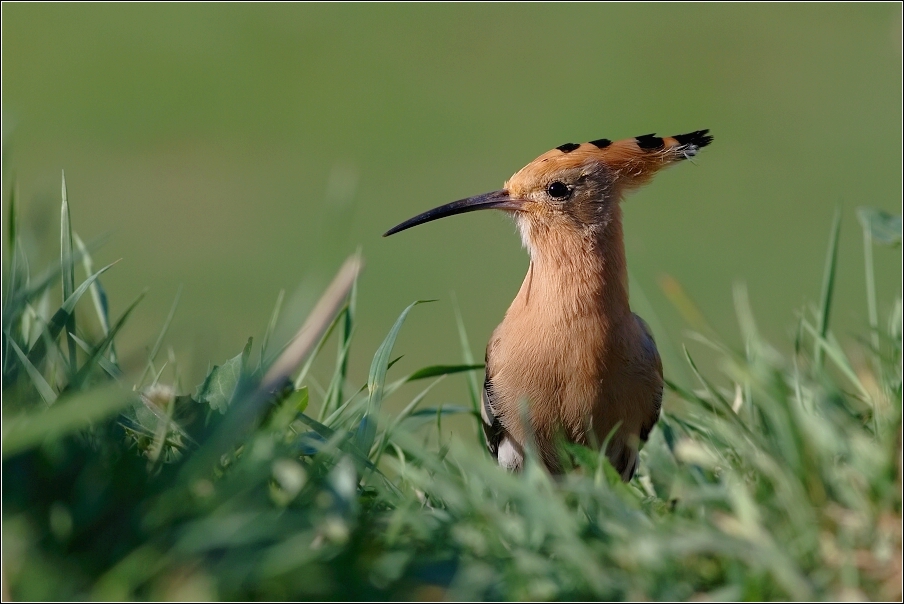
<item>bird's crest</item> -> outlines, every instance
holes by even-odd
[[[650,134],[614,141],[604,138],[582,143],[565,143],[541,155],[513,176],[511,180],[518,180],[519,175],[550,173],[596,163],[604,165],[614,179],[624,186],[633,187],[644,183],[662,168],[675,162],[694,157],[701,148],[710,144],[713,138],[707,129],[668,137],[661,137]]]

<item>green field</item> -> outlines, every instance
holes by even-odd
[[[756,315],[771,336],[785,336],[794,324],[790,312],[817,298],[824,247],[835,205],[844,207],[842,242],[856,245],[855,206],[867,204],[891,211],[899,207],[901,187],[901,12],[895,4],[872,5],[721,6],[539,5],[455,6],[118,6],[12,5],[3,7],[4,182],[17,173],[27,219],[52,233],[61,168],[67,171],[77,230],[85,241],[110,233],[98,261],[124,260],[105,280],[116,305],[150,287],[138,320],[123,335],[130,349],[149,345],[181,284],[185,287],[170,342],[193,378],[262,331],[280,288],[292,295],[307,278],[320,287],[345,256],[361,245],[367,265],[361,284],[363,343],[372,349],[402,307],[416,298],[437,298],[441,302],[417,318],[403,342],[409,370],[423,362],[454,362],[458,354],[450,292],[455,292],[477,355],[520,285],[528,261],[512,225],[505,217],[481,214],[450,219],[383,241],[382,231],[421,210],[495,188],[525,163],[560,143],[710,128],[716,140],[695,162],[669,171],[625,203],[629,269],[669,332],[658,337],[683,340],[681,321],[656,284],[663,273],[676,278],[721,333],[736,334],[730,288],[738,280],[748,283]],[[844,335],[863,327],[861,261],[852,253],[840,264],[837,320]],[[880,258],[885,298],[901,290],[896,263]],[[361,378],[368,360],[351,359]]]
[[[178,294],[179,302],[152,369],[180,395],[173,408],[257,401],[249,365],[246,384],[216,404],[209,399],[209,368],[234,357],[253,335],[251,358],[257,360],[280,290],[286,297],[270,339],[272,352],[296,330],[345,258],[359,249],[365,266],[356,285],[353,342],[346,360],[336,365],[336,332],[299,385],[312,413],[337,434],[329,450],[291,462],[291,434],[305,433],[290,416],[303,394],[292,395],[248,436],[235,427],[235,413],[176,437],[130,407],[129,450],[109,415],[135,400],[92,390],[112,370],[86,352],[74,355],[63,332],[35,366],[49,389],[4,345],[4,424],[32,427],[12,439],[4,427],[4,528],[4,593],[20,599],[105,597],[336,598],[398,597],[533,598],[782,598],[898,597],[884,573],[900,563],[900,534],[882,528],[900,521],[900,247],[877,246],[865,266],[859,206],[901,215],[901,5],[112,5],[4,4],[2,8],[4,327],[18,339],[26,299],[37,309],[41,295],[11,278],[10,199],[16,187],[17,234],[33,280],[60,258],[60,172],[64,169],[73,229],[91,248],[94,270],[121,258],[101,279],[114,321],[149,287],[115,339],[125,387],[148,385],[147,358]],[[384,230],[427,208],[500,187],[506,178],[540,153],[567,141],[680,133],[706,127],[716,139],[693,160],[662,174],[625,202],[625,233],[634,309],[650,322],[664,357],[669,417],[646,453],[639,479],[624,487],[587,451],[584,472],[558,484],[535,472],[521,481],[494,471],[475,442],[473,419],[464,411],[395,436],[383,431],[424,386],[406,383],[381,407],[376,441],[355,442],[357,458],[337,444],[368,406],[358,398],[330,423],[328,412],[387,369],[373,358],[397,317],[414,300],[437,299],[412,310],[398,336],[387,384],[426,367],[483,360],[483,346],[518,288],[528,261],[511,221],[488,212],[450,218],[383,240]],[[426,409],[471,409],[468,373],[446,377],[419,403]],[[88,349],[105,337],[87,294],[74,314]],[[91,475],[126,477],[105,502],[91,500]],[[837,208],[842,219],[829,299],[825,265]],[[821,349],[801,325],[801,316],[819,332],[831,299],[831,337]],[[216,495],[181,499],[216,464]],[[98,518],[127,524],[118,540],[95,541]],[[107,419],[86,432],[84,423],[65,414],[77,403]],[[736,384],[750,417],[728,421]],[[255,517],[218,541],[217,523],[240,523],[242,507]],[[50,314],[62,303],[58,277],[47,290]],[[64,394],[43,419],[32,417],[51,393]],[[717,352],[689,334],[690,329],[727,344]],[[683,356],[686,345],[705,379],[701,382]],[[47,487],[69,472],[73,481],[56,493]],[[779,471],[756,460],[798,460]],[[328,544],[308,557],[300,553],[318,539]],[[456,308],[470,346],[463,352]],[[554,492],[537,508],[529,496]],[[341,490],[356,475],[362,490]],[[542,570],[538,554],[559,561]],[[87,277],[76,261],[75,287]],[[879,322],[870,327],[871,293]]]

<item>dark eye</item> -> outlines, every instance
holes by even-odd
[[[556,181],[548,185],[547,190],[547,194],[554,199],[566,199],[571,193],[569,187],[560,181]]]

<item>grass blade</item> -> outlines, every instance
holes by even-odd
[[[874,352],[874,363],[877,373],[881,376],[882,370],[876,289],[873,256],[873,244],[879,244],[893,246],[899,246],[902,238],[902,219],[900,215],[893,216],[881,210],[870,207],[861,207],[856,210],[863,231],[865,275],[867,295],[867,303],[868,317],[871,334],[871,341]]]
[[[879,349],[878,316],[873,256],[872,225],[872,215],[866,212],[860,211],[864,209],[859,207],[857,213],[862,226],[863,233],[865,276],[866,285],[868,318],[871,334],[871,339],[875,353],[878,355]],[[881,366],[881,362],[876,365]]]
[[[154,360],[158,353],[163,340],[169,328],[179,303],[183,287],[180,283],[169,312],[161,330],[149,355],[146,366],[138,383],[143,384],[148,372],[152,370]]]
[[[102,329],[102,333],[106,336],[110,329],[108,296],[99,279],[97,279],[89,288],[97,317]],[[76,247],[81,257],[82,264],[86,275],[91,275],[93,272],[93,260],[85,245],[77,233],[73,233],[73,237]],[[110,360],[115,364],[117,357],[115,350],[115,346],[111,343],[110,350]]]
[[[18,186],[13,174],[13,184],[10,195],[10,204],[8,218],[8,242],[10,259],[10,267],[7,274],[6,293],[3,306],[3,331],[10,330],[12,318],[19,314],[13,307],[12,301],[15,293],[24,285],[19,285],[20,263],[24,258],[24,254],[20,254],[21,250],[17,237],[17,208]],[[8,343],[5,343],[3,354],[3,375],[6,376],[8,363],[11,362]],[[28,272],[26,263],[25,278],[25,283],[27,283]],[[24,338],[24,345],[27,346],[27,334]]]
[[[333,320],[327,328],[314,348],[313,352],[308,356],[306,360],[294,381],[294,385],[296,389],[301,388],[304,381],[314,361],[318,356],[323,347],[338,325],[342,317],[341,308],[338,315],[336,315]],[[284,346],[283,350],[288,347],[291,341]],[[321,406],[321,411],[325,410],[325,406]]]
[[[62,175],[61,233],[61,258],[62,294],[64,302],[73,294],[75,281],[72,233],[70,214],[65,176],[65,171]],[[77,371],[77,345],[68,335],[76,333],[76,321],[74,313],[70,313],[66,316],[65,329],[69,355],[69,367],[70,375],[75,375]]]
[[[67,298],[48,323],[43,333],[46,337],[40,337],[29,351],[28,356],[32,363],[38,365],[46,353],[46,342],[55,340],[64,326],[68,326],[67,318],[74,314],[74,308],[81,297],[98,277],[118,262],[118,260],[98,270],[87,279]]]
[[[17,239],[17,219],[18,183],[14,172],[12,175],[12,185],[10,193],[10,203],[7,226],[8,230],[8,253],[14,253]]]
[[[107,347],[112,345],[114,338],[138,303],[145,297],[147,290],[145,290],[129,305],[115,325],[109,331],[104,339],[94,348],[89,357],[75,376],[74,376],[67,389],[79,389],[84,381],[93,369],[94,364],[103,354]]]
[[[13,294],[10,305],[20,304],[33,299],[47,290],[60,275],[62,271],[62,264],[58,261],[54,261],[51,267],[47,268],[33,279],[29,278],[27,286]],[[86,249],[91,250],[96,249],[106,241],[106,237],[102,237],[92,241],[86,245]],[[76,249],[73,253],[73,262],[78,261],[81,257],[81,253]],[[3,321],[7,321],[6,316]]]
[[[696,377],[712,400],[718,402],[723,416],[729,418],[735,424],[740,427],[748,437],[755,438],[749,428],[741,419],[731,405],[717,390],[700,372],[685,345],[683,347],[685,358],[692,371],[693,375]],[[709,410],[716,413],[718,408],[699,396],[691,395],[695,400],[711,406]]]
[[[347,259],[304,323],[285,349],[268,370],[261,383],[260,388],[267,391],[277,387],[295,371],[317,344],[345,302],[362,267],[362,259],[356,255]]]
[[[5,333],[7,341],[21,361],[33,384],[42,398],[48,405],[52,405],[56,400],[57,396],[51,387],[40,372],[16,344],[8,334]],[[4,451],[6,445],[4,441]]]
[[[297,419],[306,424],[326,441],[325,449],[332,445],[351,455],[366,468],[377,471],[376,466],[368,459],[367,454],[358,449],[354,442],[351,443],[347,435],[343,435],[340,431],[335,431],[307,415],[301,413],[297,415]]]
[[[407,381],[412,381],[463,372],[467,372],[477,370],[484,369],[486,365],[480,364],[469,364],[467,365],[436,365],[423,368],[415,372],[408,376]]]
[[[472,365],[437,365],[426,367],[416,371],[411,374],[384,387],[384,396],[388,396],[397,390],[404,384],[414,381],[434,377],[439,377],[464,372],[469,372],[484,369],[485,365],[480,364]]]
[[[819,308],[819,321],[818,332],[822,341],[827,337],[832,299],[833,295],[837,262],[838,242],[841,223],[841,209],[838,205],[835,213],[825,265]],[[814,353],[814,362],[817,367],[821,367],[823,362],[823,346],[817,342]]]
[[[456,319],[456,323],[459,335],[460,345],[462,349],[462,357],[465,365],[475,365],[475,361],[461,314],[455,293],[451,293],[452,301]],[[475,413],[479,413],[481,397],[477,375],[471,374],[468,377],[468,384],[470,397],[472,406]],[[483,446],[483,436],[478,425],[478,439]]]
[[[388,427],[382,433],[376,451],[374,459],[374,464],[378,464],[388,444],[393,433],[402,422],[411,416],[417,406],[435,386],[441,382],[445,376],[441,376],[432,382],[412,399],[401,412],[397,414]]]
[[[343,398],[343,387],[347,379],[350,342],[354,327],[354,322],[356,315],[357,279],[353,284],[345,310],[340,319],[340,332],[337,344],[337,358],[336,362],[337,372],[335,387],[331,392],[330,399],[324,402],[329,409],[337,406]]]
[[[447,415],[464,414],[473,414],[469,408],[458,405],[444,405],[446,406],[424,408],[411,412],[404,418],[410,424],[407,429],[412,430],[420,426],[435,420],[439,417]]]
[[[355,402],[357,397],[367,389],[367,385],[365,383],[358,391],[335,409],[331,413],[326,419],[317,419],[326,426],[334,426],[339,425],[338,422],[343,421],[341,418],[344,414],[353,417],[362,406],[366,405],[366,400]]]
[[[480,410],[482,402],[482,386],[478,380],[478,376],[473,373],[468,373],[467,380],[469,396],[475,419],[474,424],[474,437],[480,447],[485,447],[485,438],[480,417]],[[474,365],[475,361],[455,293],[451,291],[451,296],[455,315],[464,365]]]
[[[279,293],[265,333],[262,342],[260,353],[259,367],[262,368],[269,343],[269,341],[276,326],[281,309],[285,294],[285,290],[281,289]]]
[[[98,356],[97,361],[98,363],[111,378],[118,379],[122,377],[122,371],[108,359],[103,356]],[[90,356],[93,350],[92,346],[80,338],[73,335],[73,337],[76,342],[83,351]]]
[[[374,356],[371,366],[368,379],[368,387],[369,393],[368,404],[362,419],[364,429],[358,431],[355,438],[357,447],[366,454],[373,444],[376,433],[376,426],[375,417],[379,410],[383,397],[386,374],[389,365],[392,349],[401,328],[410,311],[418,304],[430,302],[434,300],[418,300],[409,305],[400,315]]]
[[[819,333],[817,329],[804,321],[803,326],[813,337],[817,345],[825,349],[828,355],[847,379],[856,387],[864,401],[871,402],[871,396],[852,367],[844,352],[838,346],[834,346]]]
[[[338,349],[336,364],[331,378],[325,393],[322,398],[323,402],[320,412],[321,418],[327,411],[331,413],[340,407],[342,399],[337,397],[337,392],[342,392],[342,387],[345,383],[347,379],[347,362],[343,364],[343,359],[347,359],[351,342],[349,338],[342,347]],[[337,325],[341,325],[344,321],[348,307],[337,316]],[[341,334],[338,341],[342,342]]]

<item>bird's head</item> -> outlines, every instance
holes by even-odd
[[[645,183],[660,169],[675,162],[692,157],[713,140],[706,129],[686,134],[662,138],[651,134],[613,142],[605,138],[581,144],[568,143],[546,152],[528,164],[509,179],[502,190],[463,199],[435,208],[412,218],[389,230],[384,237],[417,225],[451,215],[483,209],[499,209],[514,213],[526,245],[542,232],[575,232],[581,234],[591,234],[605,228],[613,216],[613,210],[625,192]]]

